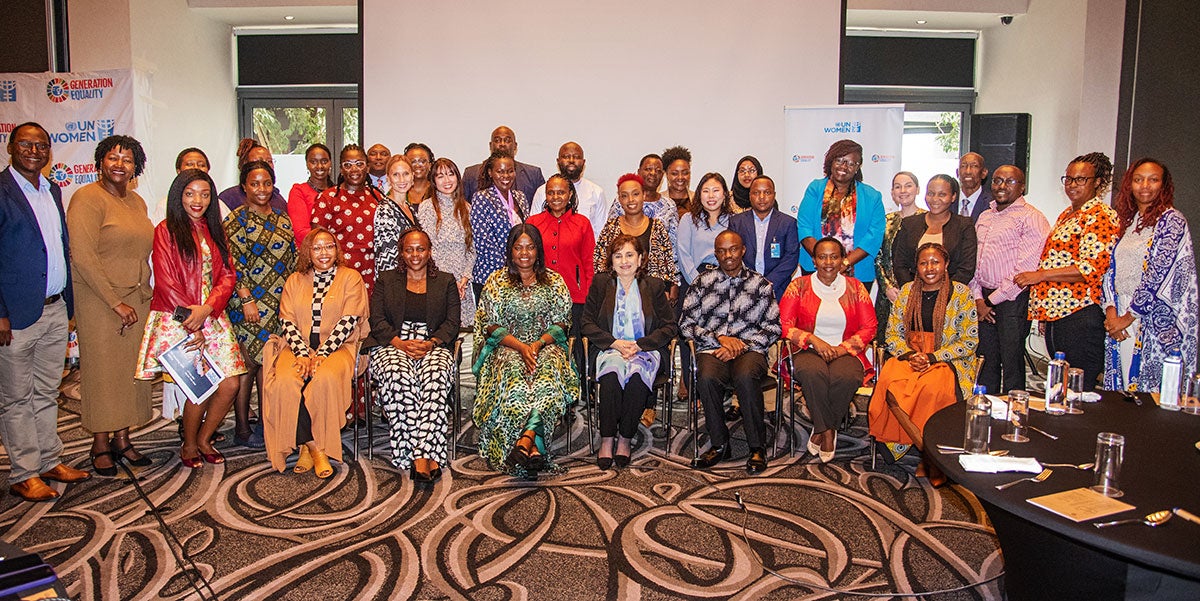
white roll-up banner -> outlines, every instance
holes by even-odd
[[[11,163],[7,148],[9,135],[16,126],[27,121],[36,121],[48,131],[52,148],[50,163],[43,175],[62,189],[64,202],[68,201],[75,190],[98,179],[94,156],[97,143],[106,137],[115,134],[134,135],[134,116],[132,70],[126,69],[60,73],[0,73],[0,169]]]
[[[778,194],[780,209],[795,216],[807,185],[813,180],[824,177],[823,167],[826,151],[835,141],[851,138],[862,146],[864,155],[861,169],[864,181],[882,193],[887,207],[890,203],[891,178],[900,168],[904,123],[904,104],[884,104],[878,105],[852,104],[828,106],[788,106],[784,108],[785,124],[785,150],[782,194]]]

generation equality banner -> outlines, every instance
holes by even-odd
[[[780,209],[795,216],[806,188],[812,180],[824,177],[823,167],[825,154],[829,147],[838,140],[851,139],[859,143],[865,150],[861,170],[865,182],[881,192],[887,209],[892,210],[890,197],[891,179],[900,168],[904,121],[904,104],[852,104],[814,107],[789,106],[784,108],[785,124],[785,151],[783,193],[780,197]]]
[[[134,135],[133,83],[131,69],[82,72],[0,73],[0,168],[8,167],[10,160],[6,145],[14,127],[23,122],[37,121],[49,132],[51,144],[50,164],[44,174],[48,180],[62,188],[64,202],[68,201],[75,190],[98,179],[94,158],[96,144],[106,137],[115,134]]]

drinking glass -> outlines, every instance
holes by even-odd
[[[1028,426],[1029,414],[1029,393],[1024,390],[1013,390],[1008,393],[1008,419],[1010,432],[1002,435],[1002,439],[1012,442],[1019,443],[1029,442],[1029,438],[1024,435]]]
[[[1195,415],[1200,414],[1200,371],[1190,377],[1185,383],[1185,390],[1181,405],[1181,411],[1187,413]]]
[[[1084,413],[1079,407],[1082,402],[1084,373],[1082,369],[1078,368],[1069,368],[1067,378],[1068,389],[1066,395],[1066,405],[1065,414],[1079,415]]]
[[[1125,440],[1122,435],[1108,432],[1100,432],[1097,437],[1094,472],[1094,484],[1091,489],[1113,498],[1121,497],[1123,493],[1119,488],[1119,477],[1122,463]]]

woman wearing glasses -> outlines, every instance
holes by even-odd
[[[1018,285],[1030,287],[1029,318],[1043,323],[1046,346],[1049,353],[1063,352],[1071,366],[1084,369],[1084,388],[1091,389],[1104,368],[1105,315],[1103,309],[1102,279],[1110,264],[1110,253],[1119,228],[1117,213],[1102,200],[1111,181],[1112,164],[1106,155],[1097,152],[1077,157],[1070,162],[1062,179],[1065,192],[1071,203],[1059,216],[1043,248],[1038,269],[1016,274],[1012,280]]]
[[[864,149],[856,142],[847,139],[834,142],[827,151],[824,161],[824,177],[810,183],[799,206],[797,217],[800,242],[806,252],[800,253],[799,263],[803,273],[807,274],[815,272],[813,255],[817,240],[828,236],[838,239],[847,251],[842,273],[858,280],[869,289],[875,280],[874,258],[881,248],[886,224],[881,192],[864,183],[860,168]]]
[[[328,229],[335,237],[342,253],[343,264],[353,269],[360,274],[369,292],[373,287],[375,272],[374,235],[373,226],[377,206],[383,200],[376,191],[367,185],[367,157],[361,146],[350,144],[343,148],[340,154],[341,171],[337,185],[322,192],[313,206],[312,225]]]

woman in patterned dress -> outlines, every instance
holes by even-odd
[[[892,179],[891,197],[899,209],[886,215],[884,236],[880,251],[875,260],[876,278],[879,283],[875,303],[877,322],[877,330],[875,341],[882,344],[886,334],[887,320],[893,302],[898,298],[900,291],[893,269],[892,245],[903,219],[910,216],[922,214],[926,210],[916,205],[920,188],[916,175],[907,171],[900,171]]]
[[[371,335],[363,345],[370,350],[370,368],[381,393],[383,409],[389,423],[393,466],[409,470],[411,479],[420,482],[434,482],[441,476],[441,465],[447,458],[448,410],[447,402],[453,381],[453,345],[458,336],[460,320],[459,291],[453,276],[439,271],[431,258],[431,240],[423,230],[411,229],[401,239],[402,266],[381,272],[371,299],[370,323]]]
[[[1189,227],[1186,218],[1174,206],[1174,185],[1169,169],[1157,159],[1143,158],[1133,163],[1123,177],[1114,205],[1121,223],[1110,264],[1103,281],[1106,339],[1104,389],[1154,391],[1161,385],[1162,361],[1172,349],[1181,353],[1184,374],[1192,374],[1197,362],[1197,274]]]
[[[169,191],[166,219],[155,228],[152,258],[155,280],[149,315],[139,353],[135,377],[140,380],[152,380],[162,369],[156,358],[184,338],[191,337],[186,346],[189,350],[202,349],[225,376],[215,392],[202,402],[184,401],[183,406],[183,444],[179,452],[183,465],[196,470],[206,463],[224,463],[223,455],[212,446],[211,439],[224,419],[238,389],[238,377],[247,371],[234,337],[232,327],[224,311],[237,283],[237,277],[232,267],[228,245],[220,224],[220,213],[214,184],[206,172],[194,169],[181,172],[175,179]],[[185,307],[189,315],[182,321],[175,321],[172,316],[177,307]],[[268,195],[274,187],[268,183]]]
[[[644,213],[644,180],[638,175],[629,173],[619,177],[617,202],[622,206],[623,214],[608,221],[601,231],[594,248],[593,265],[596,274],[604,272],[609,262],[607,255],[608,246],[619,234],[623,233],[639,238],[643,247],[648,249],[646,274],[663,280],[669,287],[669,297],[674,303],[680,281],[674,247],[663,220],[649,217]]]
[[[287,214],[269,205],[275,177],[270,163],[255,161],[242,166],[240,182],[247,199],[245,204],[231,212],[224,220],[223,225],[237,277],[237,286],[227,311],[248,371],[240,377],[239,390],[234,404],[235,418],[234,439],[238,444],[260,450],[265,446],[260,432],[251,433],[250,410],[250,392],[256,383],[258,391],[258,404],[261,412],[263,381],[261,366],[263,347],[271,335],[280,333],[278,310],[284,283],[295,267],[296,246],[291,220]]]
[[[483,286],[491,274],[505,266],[505,237],[512,227],[524,222],[529,212],[529,204],[522,191],[513,188],[516,178],[515,161],[512,156],[498,150],[488,157],[480,167],[478,188],[471,200],[469,216],[477,252],[476,261],[472,271],[476,297],[480,297]]]
[[[976,370],[975,352],[978,342],[978,324],[975,301],[969,287],[948,277],[949,253],[940,243],[924,243],[917,249],[917,279],[903,286],[888,320],[887,350],[891,358],[881,368],[869,406],[870,435],[886,447],[885,458],[899,458],[914,444],[920,445],[920,433],[929,417],[938,411],[969,395]],[[931,483],[944,483],[944,476],[923,461],[916,474],[923,477],[929,469]],[[905,423],[896,417],[889,406],[894,404],[907,415],[910,423]]]
[[[460,323],[463,328],[473,328],[476,308],[476,301],[471,279],[476,256],[470,220],[470,207],[463,193],[460,171],[453,161],[444,157],[436,160],[430,171],[435,191],[435,197],[422,202],[417,209],[417,216],[432,239],[432,256],[437,260],[439,271],[451,275],[455,278],[460,297],[461,317]]]
[[[475,346],[478,355],[472,370],[479,381],[473,418],[479,432],[479,452],[490,468],[520,477],[535,478],[538,472],[560,473],[566,470],[547,458],[546,439],[554,430],[567,407],[577,399],[580,389],[578,376],[571,362],[567,345],[571,301],[568,288],[560,275],[547,269],[540,232],[533,225],[519,224],[511,228],[507,238],[506,267],[489,275],[480,298],[475,327]]]
[[[313,470],[319,478],[329,478],[334,472],[330,459],[342,462],[341,428],[346,424],[346,411],[352,402],[350,385],[360,341],[367,335],[368,297],[362,277],[354,270],[344,265],[344,257],[333,234],[323,227],[314,226],[298,250],[296,270],[285,283],[279,311],[283,335],[271,337],[263,351],[264,385],[262,418],[267,455],[274,469],[284,471],[288,457],[299,447],[299,455],[293,469],[296,474]]]
[[[396,154],[390,156],[385,167],[385,175],[388,179],[389,192],[379,203],[376,210],[374,224],[375,268],[377,274],[399,267],[399,241],[408,230],[420,227],[416,213],[416,206],[409,203],[408,194],[414,183],[414,172],[405,155]]]
[[[340,154],[341,171],[338,185],[326,190],[319,195],[313,207],[312,225],[325,228],[334,235],[343,254],[343,264],[359,273],[369,292],[373,285],[375,274],[374,222],[377,207],[383,200],[374,189],[367,185],[367,161],[365,152],[357,144],[349,144],[343,148]]]

